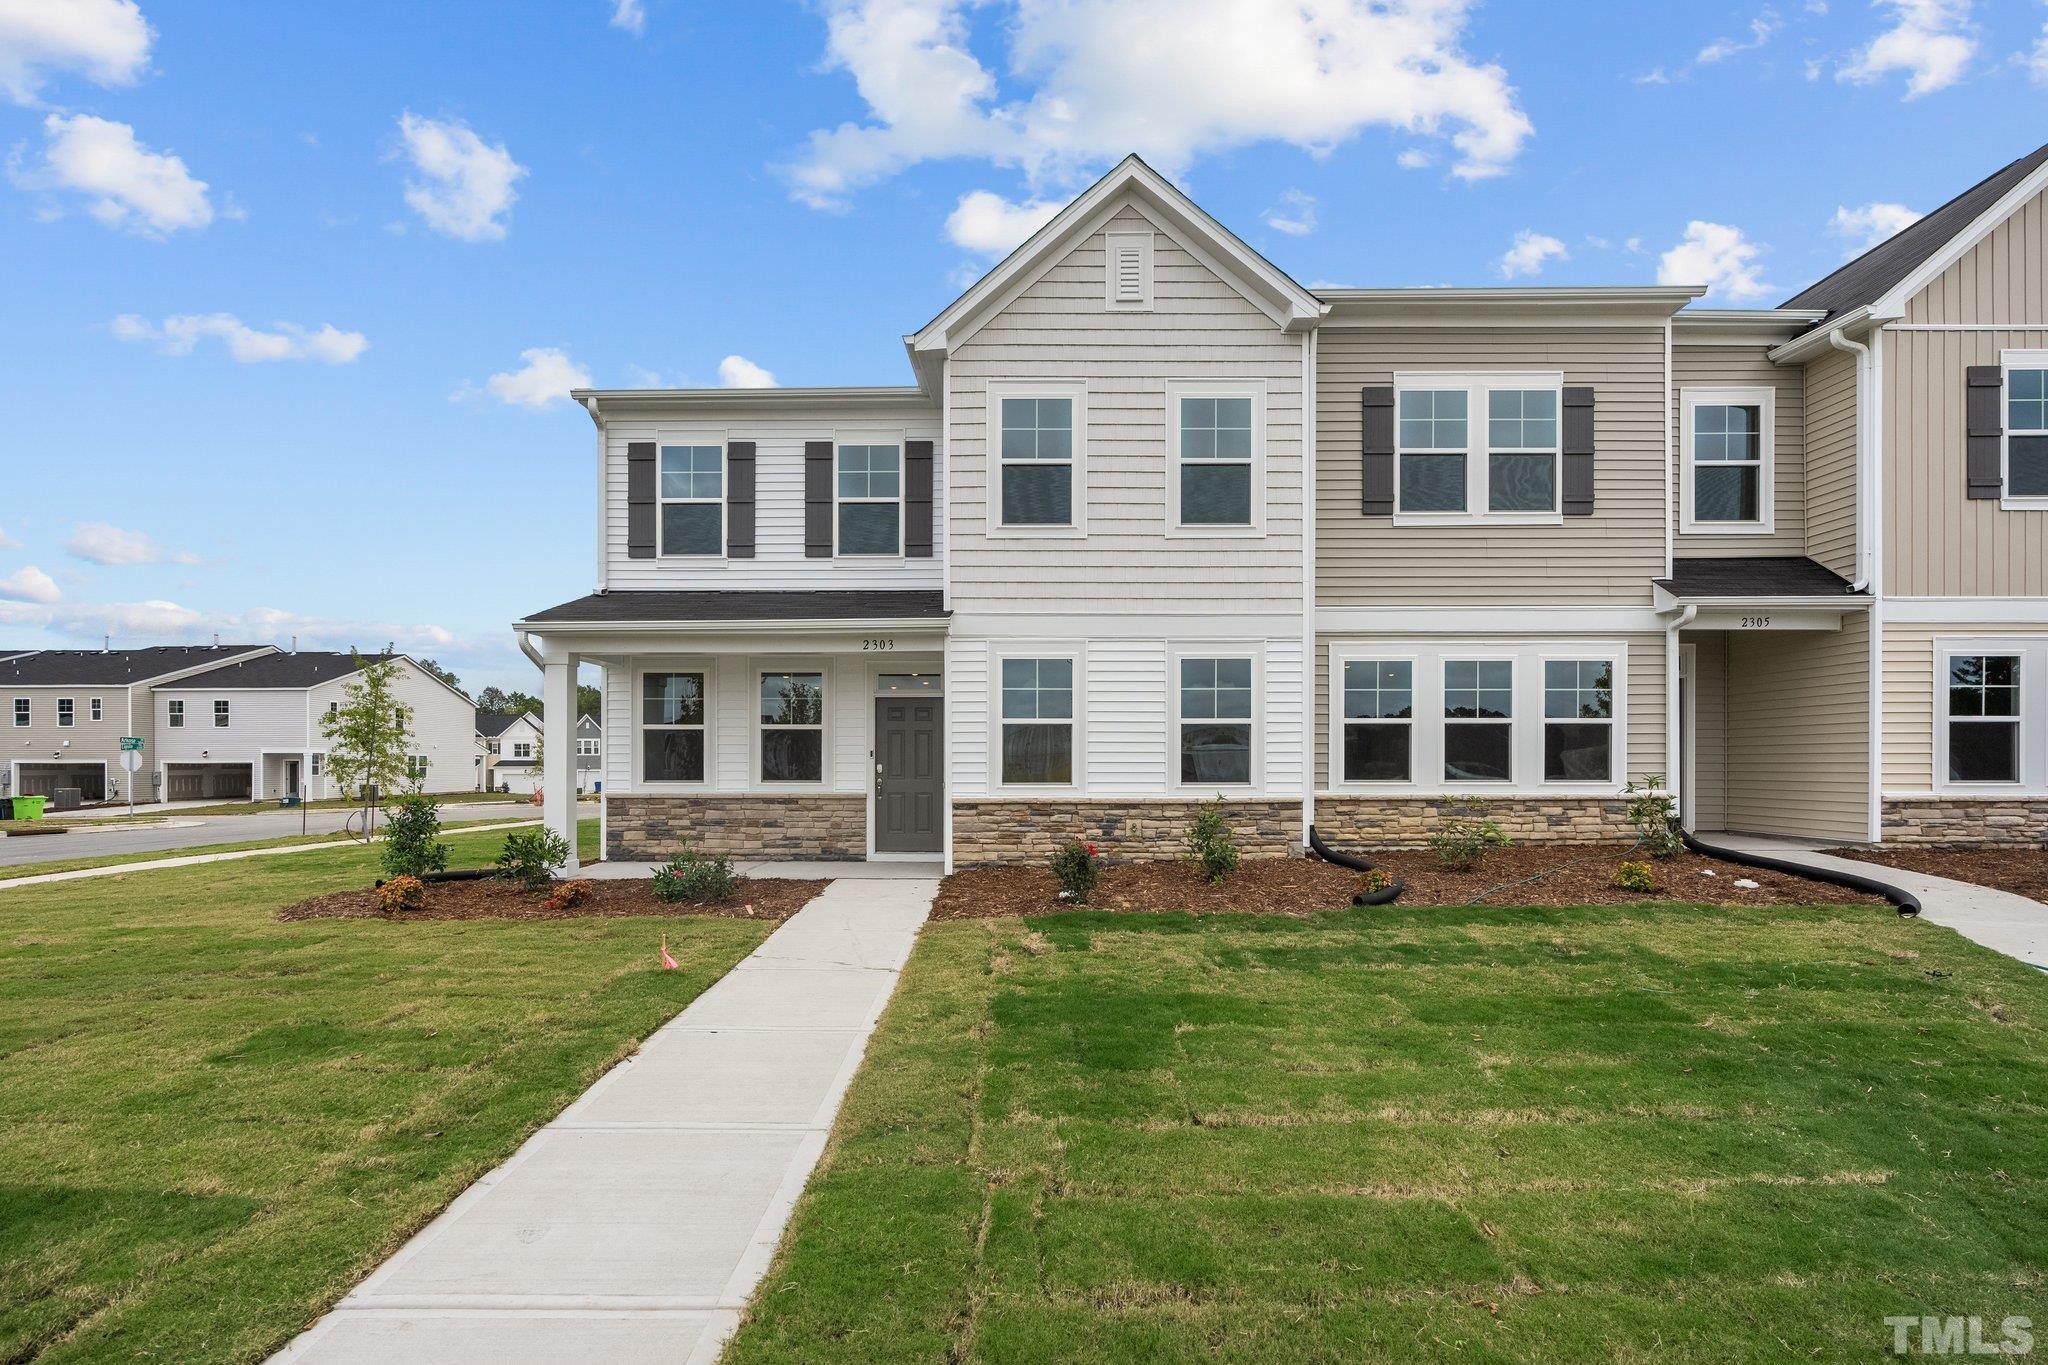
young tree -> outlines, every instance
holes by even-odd
[[[358,678],[345,686],[341,706],[321,718],[321,729],[328,745],[328,768],[333,781],[345,793],[366,793],[373,785],[381,794],[395,790],[409,779],[410,709],[397,701],[393,688],[399,671],[397,661],[389,653],[367,661],[357,654]],[[374,807],[365,794],[366,832],[374,825]]]

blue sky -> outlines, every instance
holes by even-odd
[[[2048,130],[2048,4],[1941,0],[1664,6],[1396,0],[1378,12],[1345,0],[868,0],[717,6],[658,0],[310,5],[202,0],[0,0],[0,396],[0,646],[228,638],[365,648],[388,640],[453,665],[467,685],[534,686],[505,623],[594,584],[593,430],[558,390],[584,379],[601,386],[908,382],[900,341],[1035,222],[1126,151],[1138,151],[1305,284],[1713,282],[1715,304],[1770,304],[2027,149]]]

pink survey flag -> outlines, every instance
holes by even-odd
[[[661,941],[660,950],[660,959],[662,967],[667,970],[679,969],[679,964],[670,953],[666,945],[666,939],[664,934]]]

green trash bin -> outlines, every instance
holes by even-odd
[[[44,807],[48,798],[41,796],[18,796],[13,798],[14,818],[18,820],[33,820],[42,818]]]
[[[292,794],[287,794],[281,798],[279,803],[281,807],[288,808],[297,808],[301,803],[301,799],[298,795]]]

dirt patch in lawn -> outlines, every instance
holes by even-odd
[[[398,921],[486,919],[544,920],[595,917],[661,916],[723,916],[775,921],[787,919],[824,889],[826,881],[740,877],[735,893],[725,900],[702,905],[664,903],[654,897],[652,877],[590,881],[588,896],[578,905],[554,910],[544,905],[550,892],[529,892],[506,880],[490,879],[428,883],[424,908],[415,911],[387,912],[371,889],[350,890],[314,897],[280,909],[278,919],[288,921],[324,918],[380,919]]]
[[[2039,901],[2048,902],[2048,850],[2038,847],[1931,845],[1925,846],[1847,847],[1825,850],[1835,856],[1939,876],[1999,889]]]
[[[1446,869],[1431,851],[1367,851],[1367,859],[1407,885],[1394,907],[1471,905],[1558,906],[1626,904],[1655,900],[1728,905],[1885,905],[1883,899],[1830,884],[1688,854],[1650,861],[1657,888],[1651,893],[1628,892],[1612,884],[1621,861],[1642,859],[1631,845],[1529,845],[1492,852],[1478,869],[1462,872]],[[1311,858],[1249,860],[1220,884],[1211,884],[1187,862],[1134,863],[1106,867],[1087,908],[1155,912],[1307,914],[1345,908],[1362,885],[1360,874]],[[1057,881],[1047,867],[968,868],[944,878],[931,918],[949,920],[1036,914],[1076,907],[1059,899]]]

